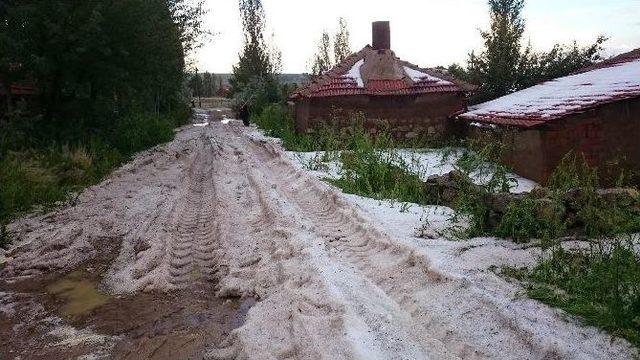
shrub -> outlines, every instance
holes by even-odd
[[[11,236],[6,227],[6,224],[0,223],[0,248],[5,249],[12,243],[12,239]]]
[[[142,114],[132,114],[122,118],[117,121],[115,126],[111,133],[110,143],[123,154],[130,155],[136,152],[150,147],[160,143],[171,141],[174,135],[173,130],[174,125],[170,119],[163,116],[154,116]]]
[[[296,134],[294,121],[286,108],[280,104],[272,104],[265,107],[259,115],[252,116],[252,121],[266,132],[268,136],[276,137],[282,140],[283,147],[288,150],[305,152],[310,151],[334,151],[343,148],[344,142],[335,130],[327,126],[323,126],[315,134]]]
[[[273,76],[266,76],[262,77],[258,76],[254,76],[250,80],[240,91],[234,94],[233,103],[233,108],[236,112],[243,106],[247,106],[251,114],[259,115],[268,107],[280,103],[284,100],[283,88],[280,87],[277,79]]]
[[[422,179],[408,169],[412,166],[394,148],[394,142],[388,133],[379,133],[374,136],[367,134],[363,128],[357,126],[348,140],[349,150],[342,153],[339,158],[342,163],[343,173],[341,178],[332,182],[347,192],[380,199],[393,199],[398,201],[425,204],[432,203],[425,189]]]
[[[29,210],[34,204],[49,204],[64,198],[65,190],[59,186],[59,180],[54,168],[47,166],[46,156],[41,153],[33,151],[28,151],[20,153],[14,152],[7,153],[0,162],[0,221],[4,221],[17,213],[22,213]]]
[[[578,251],[567,251],[558,246],[553,247],[540,263],[528,273],[528,293],[530,297],[560,308],[570,313],[581,316],[588,324],[599,326],[614,335],[621,336],[640,346],[640,280],[640,257],[634,252],[633,238],[627,237],[623,239],[593,241],[590,250]]]
[[[116,126],[104,136],[95,136],[87,144],[61,145],[52,144],[43,148],[29,148],[18,151],[5,150],[0,159],[0,223],[4,223],[17,215],[30,211],[35,205],[49,206],[59,201],[65,200],[70,192],[77,191],[100,180],[136,152],[172,139],[174,135],[173,126],[184,121],[185,115],[169,117],[150,116],[141,114],[132,114],[116,121]]]
[[[543,239],[548,239],[555,238],[561,235],[564,230],[564,224],[561,215],[561,209],[557,208],[563,206],[557,202],[542,205],[534,199],[527,197],[520,200],[514,201],[508,205],[506,213],[502,217],[494,232],[497,237],[510,238],[517,242],[525,242],[532,238]],[[550,212],[550,214],[543,215],[541,210],[545,210]],[[548,209],[541,209],[540,206],[548,206]]]
[[[562,159],[552,174],[549,178],[547,186],[552,190],[564,192],[569,190],[578,188],[589,189],[594,189],[598,187],[599,183],[596,169],[589,167],[584,157],[578,156],[573,152],[569,152]]]

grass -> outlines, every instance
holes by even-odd
[[[534,198],[526,197],[522,199],[515,201],[508,205],[506,213],[502,217],[498,225],[493,231],[493,235],[503,238],[509,238],[518,243],[530,241],[532,239],[543,239],[556,238],[560,236],[564,233],[566,227],[559,215],[561,214],[561,205],[557,203],[550,206],[545,204],[543,210]],[[542,210],[549,212],[545,215]]]
[[[351,149],[341,153],[340,158],[342,165],[343,173],[341,179],[331,181],[345,192],[378,199],[392,199],[397,201],[424,204],[428,204],[432,202],[420,176],[409,170],[411,162],[406,161],[393,146],[394,142],[388,134],[379,134],[374,137],[369,135],[361,128],[356,128],[351,137],[350,145]]]
[[[186,120],[186,116],[170,118],[135,114],[119,120],[109,132],[93,137],[90,141],[71,144],[50,144],[46,146],[11,146],[16,149],[2,149],[0,155],[0,228],[4,229],[6,223],[16,217],[34,210],[36,208],[46,209],[60,201],[65,201],[69,195],[98,182],[118,166],[125,162],[136,152],[173,139],[173,127]],[[7,246],[9,242],[9,234],[4,230],[0,234],[0,246]]]
[[[633,249],[633,242],[630,235],[613,240],[600,240],[592,242],[590,249],[569,251],[556,244],[546,252],[539,264],[531,269],[523,269],[503,268],[501,274],[522,280],[528,295],[530,297],[578,316],[587,324],[600,327],[615,336],[623,337],[636,346],[640,346],[640,259]]]
[[[387,132],[380,132],[375,136],[369,135],[361,125],[361,117],[356,115],[353,120],[353,127],[338,132],[327,126],[321,127],[313,134],[296,134],[293,121],[285,108],[277,104],[266,107],[260,115],[251,120],[266,131],[267,135],[280,138],[285,149],[292,151],[326,151],[321,158],[312,159],[308,165],[309,169],[319,169],[322,162],[336,160],[341,162],[342,176],[337,180],[328,180],[346,192],[378,199],[391,199],[403,202],[427,204],[432,202],[424,188],[421,178],[409,169],[411,162],[404,159],[396,149],[398,144]]]

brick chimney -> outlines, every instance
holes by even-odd
[[[373,49],[378,50],[386,50],[390,49],[390,25],[389,21],[377,21],[372,23],[372,45]]]

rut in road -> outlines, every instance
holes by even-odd
[[[514,314],[505,314],[492,299],[474,292],[467,280],[455,278],[441,272],[431,263],[428,257],[393,241],[382,231],[362,216],[357,210],[338,195],[335,190],[293,167],[272,144],[240,136],[236,131],[239,142],[234,146],[244,148],[252,155],[245,160],[251,163],[278,192],[277,196],[295,205],[299,212],[300,218],[310,223],[314,232],[324,243],[332,260],[356,266],[359,276],[372,282],[371,292],[382,291],[389,301],[406,313],[410,330],[408,336],[425,349],[424,353],[438,353],[442,356],[459,356],[465,358],[481,358],[502,356],[492,344],[492,337],[480,337],[470,329],[477,329],[479,322],[484,324],[488,333],[499,324],[502,338],[508,338],[511,343],[519,345],[510,358],[526,357],[533,353],[549,357],[574,357],[559,346],[562,342],[550,343],[542,339],[528,327],[521,324]],[[477,311],[474,304],[482,303],[483,311]],[[452,318],[450,313],[457,313],[458,317]],[[387,339],[388,343],[393,344],[393,339]]]
[[[141,334],[149,346],[164,338],[168,347],[194,336],[192,325],[204,311],[218,312],[229,298],[252,298],[245,324],[239,324],[220,342],[200,333],[198,342],[182,343],[182,351],[215,359],[348,359],[497,358],[520,359],[555,358],[624,358],[624,348],[608,346],[607,336],[590,336],[590,344],[579,344],[578,326],[561,322],[543,306],[524,308],[503,294],[458,273],[445,272],[421,248],[371,221],[372,217],[338,190],[295,168],[277,145],[240,126],[213,123],[204,127],[188,127],[178,132],[175,141],[139,155],[101,184],[86,190],[75,205],[12,225],[24,240],[8,253],[11,258],[1,273],[6,278],[70,271],[79,266],[90,269],[97,258],[108,271],[99,284],[112,295],[125,294],[133,300],[147,296],[168,300],[159,294],[174,294],[178,300],[165,302],[168,315],[187,304],[183,321],[163,328],[164,332],[158,335],[154,326],[146,326]],[[184,337],[175,339],[176,325]],[[211,309],[212,301],[219,300],[220,307]],[[531,308],[546,311],[542,317]]]

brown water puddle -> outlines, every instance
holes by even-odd
[[[65,318],[69,317],[74,318],[86,314],[99,307],[105,304],[110,300],[109,297],[99,292],[96,285],[88,279],[87,274],[81,271],[75,271],[46,287],[47,292],[63,302],[59,312]]]
[[[70,358],[91,354],[95,347],[89,344],[80,344],[61,348],[47,335],[54,327],[42,325],[51,314],[64,318],[67,324],[77,329],[89,329],[96,334],[114,336],[115,341],[109,353],[113,359],[198,359],[203,357],[207,348],[221,344],[232,330],[243,325],[249,309],[257,302],[253,299],[222,299],[215,296],[214,284],[180,291],[139,293],[128,296],[112,296],[101,291],[99,276],[94,271],[78,270],[63,276],[42,278],[38,280],[30,280],[9,286],[13,292],[21,294],[20,304],[28,299],[43,305],[46,312],[41,315],[37,321],[18,311],[11,317],[0,316],[1,335],[8,336],[0,342],[0,359],[21,356],[25,358]]]

